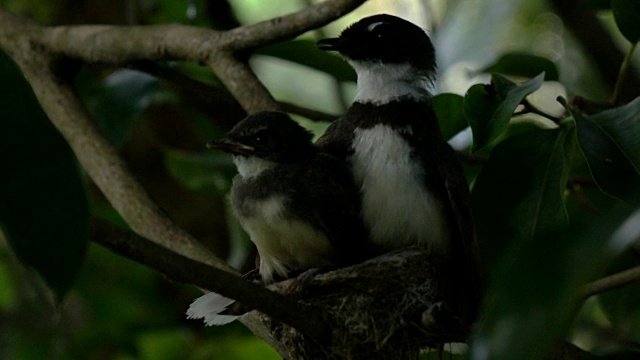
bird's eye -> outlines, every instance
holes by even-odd
[[[262,146],[267,145],[268,141],[269,143],[269,139],[268,134],[265,134],[264,132],[260,132],[255,135],[254,136],[252,140],[253,140],[254,145],[258,146]]]
[[[384,33],[384,29],[388,26],[386,22],[375,22],[377,23],[370,24],[367,28],[367,30],[371,33],[377,38],[382,38]]]

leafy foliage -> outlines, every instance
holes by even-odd
[[[548,229],[567,224],[568,220],[565,203],[564,192],[569,172],[574,139],[574,129],[565,127],[560,129],[544,130],[537,128],[507,138],[494,148],[488,163],[483,168],[477,178],[472,192],[480,236],[484,240],[481,244],[485,260],[488,266],[496,266],[511,244],[526,244],[532,242],[535,237]]]
[[[0,168],[2,172],[0,179],[0,224],[13,250],[24,263],[34,268],[54,292],[58,299],[62,299],[71,286],[82,263],[87,242],[88,210],[82,181],[71,152],[66,143],[53,127],[39,106],[37,100],[17,67],[4,53],[0,53]]]
[[[473,147],[476,151],[488,146],[493,145],[506,129],[510,119],[516,108],[526,96],[539,88],[544,78],[543,73],[530,80],[519,85],[500,75],[493,75],[491,85],[476,84],[470,88],[465,96],[464,110],[474,135],[474,143]]]
[[[640,17],[640,2],[636,0],[611,0],[611,8],[613,12],[616,23],[622,34],[632,43],[640,42],[640,24],[638,20]]]
[[[477,160],[466,174],[470,181],[485,263],[489,271],[489,287],[478,330],[466,357],[474,359],[534,359],[545,355],[558,339],[570,338],[572,322],[576,328],[591,319],[574,320],[583,301],[581,287],[591,280],[638,264],[638,252],[629,246],[639,236],[630,230],[621,238],[623,226],[633,226],[640,202],[640,99],[592,115],[567,106],[567,114],[542,118],[522,103],[534,92],[544,98],[543,81],[559,81],[573,92],[603,93],[593,82],[572,82],[577,73],[586,80],[595,76],[581,61],[567,65],[530,50],[526,40],[518,38],[519,50],[488,51],[483,43],[469,45],[450,42],[439,51],[466,47],[486,65],[481,53],[490,52],[497,60],[479,71],[491,74],[491,80],[473,83],[460,91],[435,95],[433,101],[444,136],[448,139],[470,126],[474,145],[466,152]],[[47,315],[47,306],[33,302],[33,294],[24,294],[28,281],[11,265],[9,251],[0,245],[0,312],[10,321],[11,343],[0,355],[18,358],[43,358],[57,344],[59,358],[251,358],[277,355],[238,327],[211,330],[184,320],[184,309],[198,291],[166,282],[150,270],[120,258],[96,246],[91,246],[86,263],[77,277],[85,253],[89,212],[125,230],[114,210],[90,187],[83,183],[70,152],[39,107],[20,72],[3,56],[0,62],[0,223],[12,249],[24,263],[34,268],[59,297],[69,294],[60,306],[62,317],[77,320],[62,329]],[[234,170],[227,156],[205,151],[203,143],[225,131],[239,117],[222,97],[207,103],[191,101],[179,87],[167,88],[161,79],[138,71],[84,68],[76,80],[79,92],[107,138],[117,147],[149,191],[173,218],[222,256],[233,253],[234,226],[223,203]],[[614,339],[585,341],[596,352],[604,353],[605,344],[617,346],[609,355],[635,353],[631,345],[640,343],[638,284],[602,294],[596,302],[601,323],[585,326],[616,334]],[[342,85],[327,90],[327,99],[342,91],[347,99],[356,75],[342,59],[316,50],[314,41],[306,36],[257,50],[255,54],[287,60],[330,75]],[[157,23],[174,21],[207,26],[204,0],[185,3],[163,0],[148,8],[140,8],[142,22]],[[584,5],[611,10],[623,36],[634,44],[640,37],[638,1],[586,1]],[[505,33],[508,13],[501,3],[497,12],[485,3],[486,17],[494,26],[480,32],[483,37]],[[209,70],[198,64],[171,64],[180,75],[207,84],[215,82]],[[56,18],[47,2],[24,5],[44,23]],[[99,1],[105,10],[100,22],[118,22],[120,16],[110,2]],[[283,87],[296,81],[313,88],[308,79],[292,79],[286,70],[281,75]],[[582,58],[571,51],[567,31],[560,31],[567,46],[566,59]],[[548,9],[534,1],[542,10],[525,18],[549,19]],[[445,76],[454,63],[439,62],[440,74]],[[450,13],[468,11],[451,6]],[[270,6],[255,2],[245,6]],[[4,339],[7,330],[2,326],[0,334]],[[29,324],[47,323],[37,329]],[[278,89],[271,89],[280,100]],[[40,346],[30,345],[35,338]]]
[[[586,117],[576,112],[571,112],[576,122],[580,146],[586,158],[595,181],[604,192],[625,201],[634,206],[640,206],[640,120],[640,97],[629,104]]]
[[[480,71],[494,74],[495,73],[532,78],[543,72],[545,73],[545,81],[555,81],[559,80],[559,73],[556,64],[549,60],[543,57],[522,52],[509,52],[501,56],[496,62]]]
[[[433,105],[440,122],[440,128],[445,139],[450,139],[468,126],[468,122],[464,114],[463,97],[457,94],[445,93],[434,96],[433,101]]]

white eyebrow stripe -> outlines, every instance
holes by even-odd
[[[384,21],[379,21],[381,22],[377,22],[370,24],[367,28],[367,29],[370,33],[372,31],[378,26],[385,23]]]

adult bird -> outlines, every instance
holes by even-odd
[[[443,275],[441,286],[449,303],[454,306],[465,323],[470,323],[475,318],[482,291],[482,270],[468,186],[461,167],[453,150],[442,136],[434,109],[430,89],[436,73],[435,50],[427,34],[419,27],[398,17],[382,14],[365,18],[346,28],[339,37],[320,40],[317,45],[323,50],[335,51],[342,55],[357,73],[357,90],[354,102],[343,116],[331,124],[325,133],[316,143],[319,148],[347,162],[361,197],[363,220],[369,231],[371,244],[379,253],[414,244],[431,250],[443,263]]]

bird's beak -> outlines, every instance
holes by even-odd
[[[320,50],[331,51],[340,51],[342,42],[340,38],[325,38],[327,39],[318,40],[317,45]]]
[[[206,144],[207,148],[220,150],[229,153],[241,155],[248,155],[254,152],[255,148],[244,144],[227,139],[223,139],[221,140],[215,140],[211,141]]]

